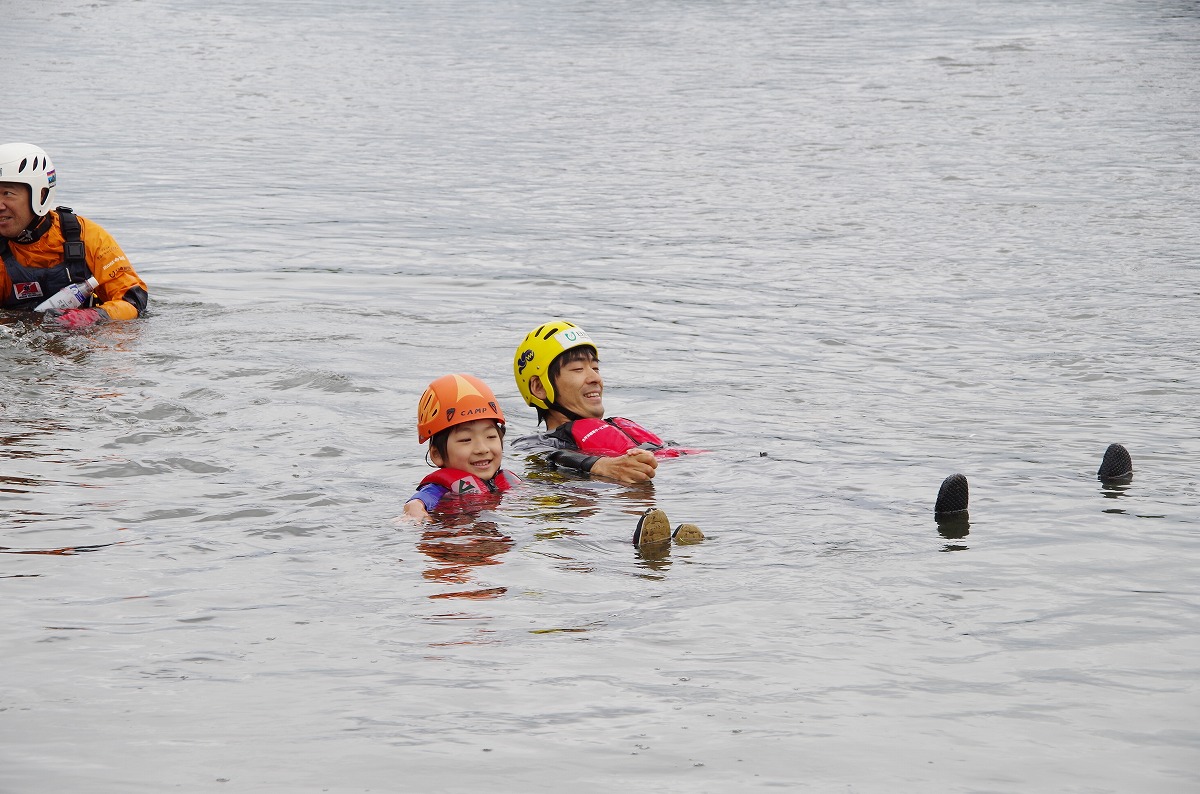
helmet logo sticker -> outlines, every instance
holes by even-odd
[[[584,342],[591,343],[590,337],[581,328],[575,327],[560,332],[556,337],[560,344],[565,348]]]
[[[449,407],[446,412],[446,417],[447,421],[452,420],[457,410],[453,407]]]
[[[56,172],[53,168],[46,173],[46,175],[48,182],[48,187],[53,188],[56,184]]]
[[[534,358],[534,353],[532,349],[526,349],[520,356],[518,360],[518,373],[522,373],[524,369]]]

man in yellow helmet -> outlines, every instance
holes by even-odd
[[[133,269],[121,248],[101,226],[77,215],[67,207],[52,208],[56,192],[56,172],[50,159],[40,147],[21,143],[0,145],[0,260],[0,309],[31,310],[69,285],[86,285],[95,289],[82,307],[46,310],[46,317],[65,327],[85,327],[101,321],[135,319],[145,311],[148,300],[147,286]]]
[[[673,446],[631,420],[619,417],[605,418],[603,402],[604,383],[600,375],[598,350],[585,331],[573,323],[557,318],[543,323],[529,333],[518,347],[514,356],[514,375],[519,389],[527,404],[537,408],[539,422],[545,422],[547,432],[515,439],[512,443],[513,449],[542,455],[557,467],[629,483],[644,482],[653,479],[660,457],[674,457],[699,450],[686,450]]]

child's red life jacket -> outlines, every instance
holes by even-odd
[[[620,417],[613,417],[608,419],[580,419],[570,422],[568,431],[581,452],[591,455],[614,457],[622,455],[634,448],[649,449],[657,458],[672,458],[705,451],[667,446],[660,437],[633,421]]]
[[[488,482],[473,474],[452,468],[439,468],[425,477],[420,484],[420,488],[431,483],[447,488],[448,492],[458,495],[488,494],[510,489],[522,481],[519,477],[502,469]]]

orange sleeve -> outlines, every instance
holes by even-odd
[[[110,319],[117,320],[128,320],[135,319],[139,316],[137,308],[131,303],[122,299],[107,301],[97,305],[97,308],[103,309],[108,315]]]
[[[148,292],[147,286],[134,270],[123,251],[111,235],[98,224],[81,217],[81,234],[86,250],[86,257],[89,268],[99,283],[95,291],[99,304],[114,320],[134,319],[138,316],[137,307],[122,298],[129,289],[137,287]]]

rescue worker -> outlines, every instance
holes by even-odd
[[[70,284],[80,284],[95,276],[98,283],[86,304],[77,309],[52,309],[45,312],[45,318],[65,327],[78,328],[109,320],[129,320],[143,315],[148,303],[147,285],[140,279],[117,242],[98,224],[79,216],[66,206],[53,209],[57,179],[52,161],[40,147],[22,142],[0,145],[0,255],[4,262],[0,274],[0,308],[29,311]]]

